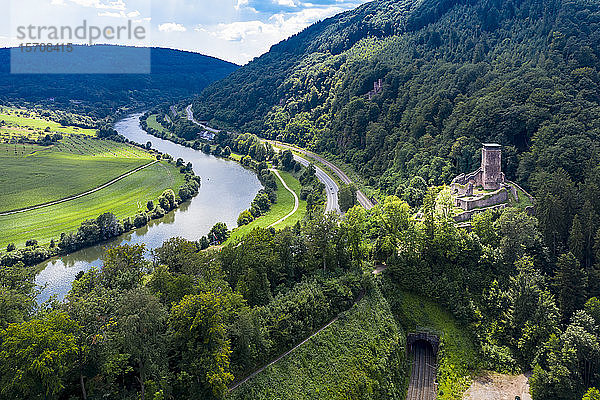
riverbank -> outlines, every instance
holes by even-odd
[[[276,229],[281,229],[287,226],[291,226],[302,220],[306,214],[306,200],[300,200],[301,183],[290,172],[278,171],[282,179],[292,191],[288,191],[284,186],[281,181],[278,183],[277,198],[277,202],[273,204],[270,211],[256,219],[249,224],[233,229],[229,239],[224,243],[227,244],[239,239],[254,229],[272,227]],[[298,197],[298,208],[289,216],[295,205],[295,199],[293,193]],[[285,218],[285,220],[280,219]]]
[[[71,284],[77,273],[86,271],[93,267],[101,267],[105,248],[125,244],[144,244],[147,250],[146,257],[151,256],[149,251],[162,245],[165,240],[176,237],[197,241],[204,235],[218,222],[223,222],[231,226],[235,225],[239,213],[247,207],[261,187],[255,174],[241,167],[238,163],[210,156],[198,151],[150,136],[140,128],[139,119],[141,112],[124,118],[115,124],[116,131],[131,142],[140,143],[152,142],[152,148],[163,154],[169,154],[176,160],[180,158],[192,164],[192,168],[198,175],[202,173],[202,187],[198,194],[189,201],[181,203],[175,210],[165,213],[163,217],[151,220],[141,228],[133,227],[116,237],[76,251],[63,253],[58,257],[46,258],[57,253],[56,246],[52,252],[44,251],[34,255],[33,247],[26,251],[32,264],[41,263],[35,267],[39,273],[34,281],[42,289],[37,298],[38,303],[44,302],[55,294],[60,301],[71,288]],[[147,209],[147,199],[139,203],[140,210]],[[186,175],[179,173],[179,167],[175,170],[175,162],[173,162],[174,173],[177,177]],[[160,202],[154,200],[154,207]]]

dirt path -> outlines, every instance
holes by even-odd
[[[290,217],[298,210],[299,206],[299,201],[298,197],[294,191],[290,189],[277,170],[272,169],[271,171],[277,176],[285,188],[286,189],[293,195],[295,202],[293,210],[288,214],[274,223],[268,226],[270,228],[284,221],[288,218]]]
[[[80,198],[96,192],[109,186],[133,174],[160,161],[157,160],[151,162],[126,173],[102,185],[88,191],[72,196],[55,201],[34,206],[18,210],[16,210],[0,213],[0,217],[22,213],[58,204]]]
[[[463,396],[463,400],[514,400],[517,395],[523,400],[531,400],[529,389],[528,376],[523,374],[519,375],[509,375],[492,372],[486,372],[476,378],[470,387]]]

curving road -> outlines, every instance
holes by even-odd
[[[187,115],[187,119],[197,125],[208,131],[215,133],[219,133],[220,131],[216,129],[212,128],[209,127],[196,120],[195,119],[193,114],[192,105],[193,104],[191,104],[187,106],[185,110]]]
[[[317,178],[325,185],[325,190],[327,198],[327,201],[325,209],[326,213],[333,211],[341,214],[338,202],[338,197],[339,187],[335,181],[324,171],[320,167],[315,165],[315,169]],[[293,154],[294,159],[305,167],[312,163],[308,160],[295,154]]]
[[[305,155],[310,158],[314,159],[326,166],[334,172],[344,184],[349,184],[353,182],[342,170],[332,163],[318,155],[309,151],[293,146],[277,141],[269,141],[274,145],[299,152]],[[361,205],[366,209],[370,209],[374,207],[374,205],[371,201],[365,194],[358,190],[357,193],[357,199],[360,205]],[[336,195],[337,198],[337,192]]]

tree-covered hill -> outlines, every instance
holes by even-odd
[[[225,79],[208,87],[193,106],[198,117],[216,124],[308,146],[339,156],[352,165],[384,193],[401,193],[405,184],[416,174],[433,184],[448,182],[456,174],[474,169],[478,163],[481,142],[494,141],[504,145],[504,168],[507,176],[531,188],[539,172],[565,169],[573,181],[583,182],[589,166],[598,164],[600,123],[598,59],[600,55],[600,2],[595,0],[378,0],[314,25],[273,47],[270,52],[254,60]],[[380,77],[384,88],[370,100],[366,95]]]
[[[237,65],[201,54],[164,48],[151,48],[151,74],[10,74],[10,49],[2,48],[0,52],[0,100],[9,101],[24,101],[40,103],[47,103],[53,107],[74,109],[79,112],[101,117],[112,114],[122,106],[135,107],[163,102],[172,102],[200,93],[208,84],[225,77],[236,69]],[[118,57],[120,48],[127,52],[127,47],[100,45],[89,47],[77,47],[77,51],[85,51],[100,56],[107,53]]]

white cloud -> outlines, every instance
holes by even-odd
[[[140,12],[138,10],[126,13],[125,11],[121,11],[117,12],[109,11],[100,12],[99,11],[98,16],[103,17],[108,17],[130,19],[136,18],[140,16]]]
[[[235,5],[235,9],[238,10],[240,10],[240,8],[248,6],[249,2],[249,0],[237,0],[237,4]]]
[[[273,3],[282,6],[293,7],[297,7],[297,5],[294,0],[273,0]]]
[[[169,23],[165,23],[161,24],[158,26],[158,30],[162,32],[184,32],[188,30],[181,24],[170,22]]]
[[[236,42],[243,42],[251,37],[260,36],[270,39],[281,40],[300,31],[316,21],[327,17],[344,10],[339,7],[329,7],[306,9],[293,13],[280,13],[271,16],[267,22],[263,22],[258,20],[234,22],[226,24],[222,23],[217,25],[214,29],[208,29],[201,27],[195,29],[198,31],[205,31],[220,39]]]
[[[52,0],[51,3],[53,5],[66,5],[67,1],[74,4],[85,7],[89,7],[93,8],[102,9],[118,10],[125,11],[126,9],[126,5],[123,0]]]

